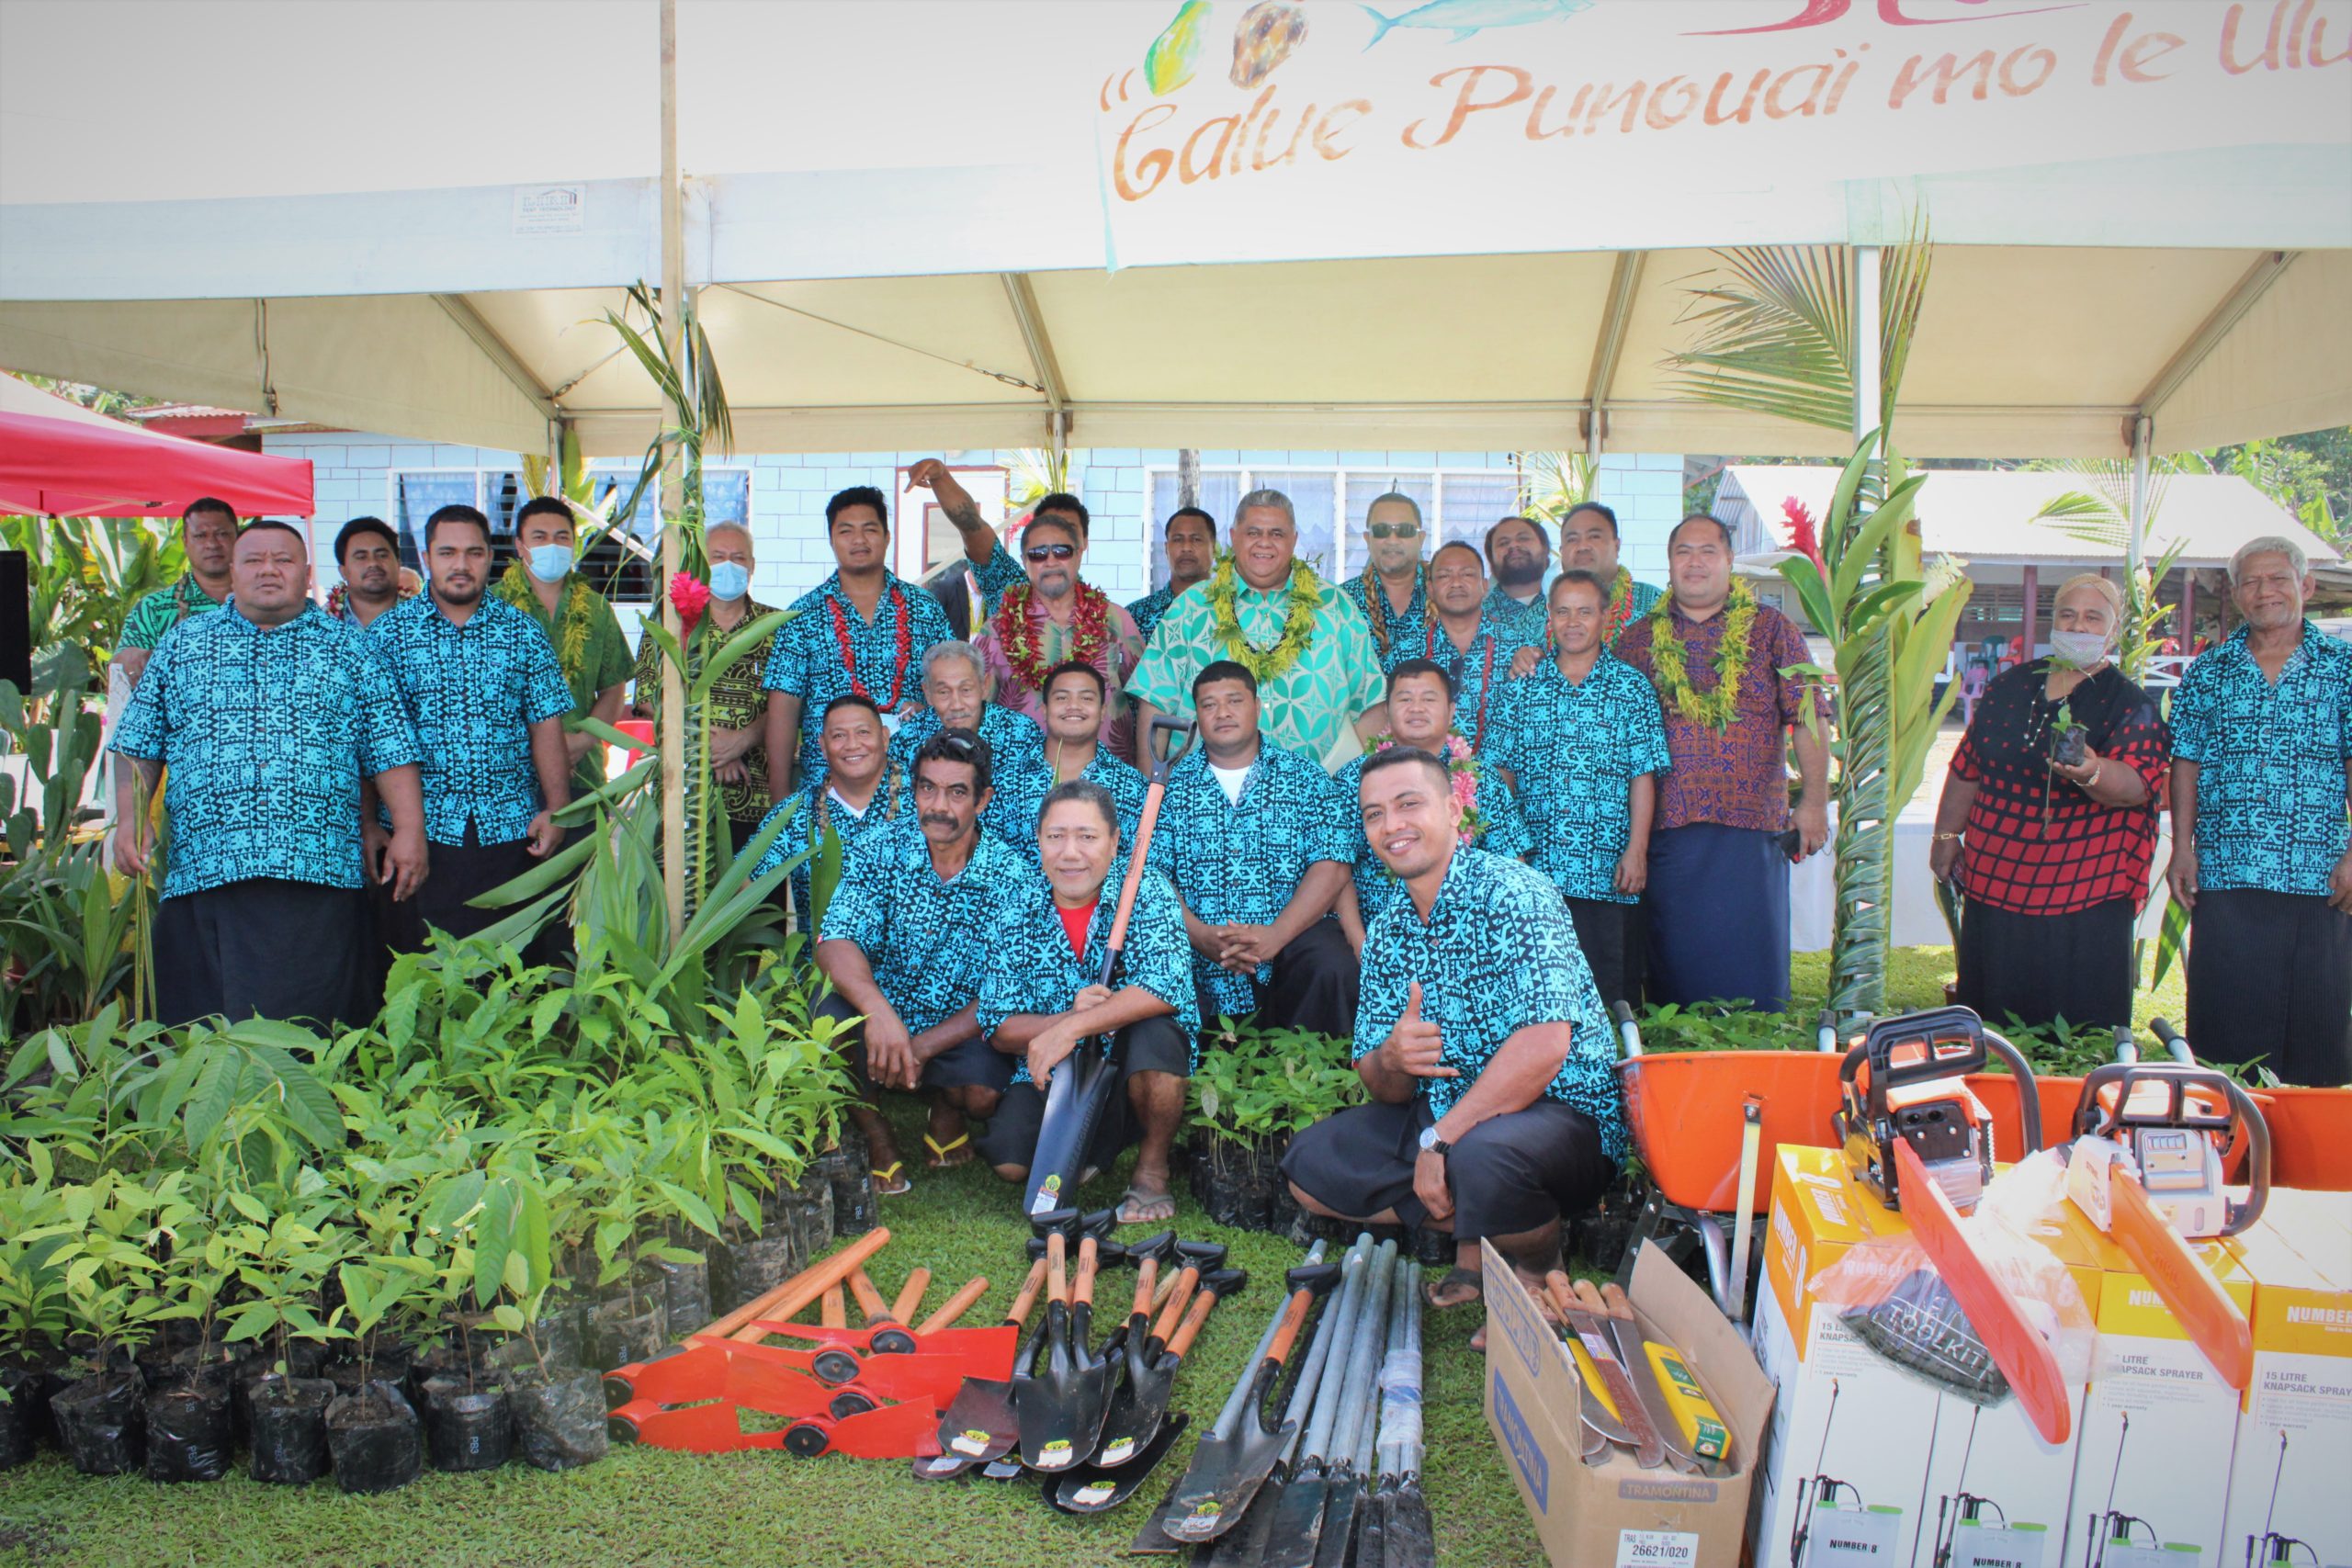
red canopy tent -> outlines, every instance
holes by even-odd
[[[111,419],[0,373],[0,512],[104,516],[174,516],[198,496],[217,496],[244,516],[269,514],[309,517],[313,510],[312,468],[308,460],[244,452],[153,433]]]

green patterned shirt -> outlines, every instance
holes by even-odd
[[[118,650],[153,650],[164,634],[188,616],[215,609],[220,602],[210,597],[191,570],[172,586],[151,592],[135,603],[126,615]]]
[[[1277,744],[1329,766],[1331,754],[1358,716],[1383,701],[1385,685],[1368,626],[1352,599],[1340,586],[1319,580],[1313,636],[1307,651],[1282,675],[1261,684],[1261,732]],[[1128,693],[1167,715],[1190,717],[1193,679],[1209,663],[1234,656],[1216,637],[1208,592],[1181,595],[1160,620],[1126,686]],[[1259,648],[1272,647],[1281,635],[1290,593],[1287,581],[1270,591],[1258,591],[1238,578],[1237,614],[1242,634]]]

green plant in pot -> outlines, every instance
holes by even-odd
[[[69,1325],[63,1270],[54,1260],[66,1243],[61,1198],[52,1182],[53,1169],[48,1149],[36,1140],[27,1145],[25,1167],[0,1182],[0,1471],[23,1463],[31,1457],[38,1436],[46,1425],[51,1383]]]
[[[1302,1030],[1277,1030],[1227,1018],[1204,1033],[1199,1064],[1191,1083],[1193,1106],[1188,1121],[1197,1156],[1193,1173],[1196,1194],[1217,1222],[1257,1229],[1286,1227],[1294,1207],[1278,1168],[1291,1134],[1363,1100],[1364,1092],[1343,1042]]]
[[[495,1271],[497,1302],[491,1312],[493,1323],[528,1346],[531,1359],[510,1373],[508,1381],[516,1455],[534,1467],[552,1471],[576,1468],[600,1460],[606,1451],[605,1404],[599,1373],[553,1359],[545,1328],[550,1319],[549,1296],[557,1281],[555,1267],[566,1210],[585,1213],[585,1208],[570,1190],[554,1191],[527,1172],[509,1174],[515,1218],[505,1252]],[[477,1247],[477,1269],[487,1271],[487,1261]]]
[[[150,1187],[111,1171],[62,1190],[60,1221],[26,1239],[39,1241],[57,1233],[67,1238],[51,1260],[62,1269],[68,1314],[82,1359],[79,1377],[51,1398],[61,1442],[77,1469],[87,1474],[132,1473],[144,1463],[144,1382],[126,1356],[152,1339],[171,1303],[159,1289],[162,1269],[154,1251],[157,1241],[194,1217],[197,1209],[187,1198],[187,1172],[172,1170]]]
[[[2062,701],[2052,721],[2049,756],[2052,762],[2062,766],[2079,767],[2087,753],[2087,728],[2075,721],[2072,712],[2070,701]]]

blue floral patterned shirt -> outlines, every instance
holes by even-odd
[[[2199,764],[2195,829],[2201,890],[2248,888],[2325,897],[2332,871],[2347,849],[2346,761],[2352,759],[2352,648],[2304,622],[2301,641],[2273,685],[2247,650],[2245,627],[2191,663],[2174,695],[2170,714],[2174,757]]]
[[[380,615],[366,632],[389,666],[422,745],[424,824],[430,842],[461,845],[470,818],[481,845],[507,843],[524,838],[545,802],[530,751],[529,726],[574,712],[574,697],[547,637],[530,616],[492,593],[484,594],[462,627],[449,621],[432,594],[426,592]]]
[[[1400,615],[1394,611],[1383,589],[1377,586],[1377,574],[1369,570],[1344,581],[1340,588],[1354,600],[1372,631],[1374,649],[1385,671],[1395,649],[1408,642],[1418,642],[1429,615],[1427,597],[1427,567],[1425,562],[1417,565],[1412,595],[1407,609]]]
[[[1361,918],[1366,926],[1403,886],[1378,859],[1362,828],[1360,786],[1364,761],[1394,741],[1386,737],[1377,737],[1366,757],[1350,760],[1333,778],[1352,821],[1355,851],[1351,870]],[[1509,859],[1524,859],[1534,846],[1510,784],[1491,761],[1475,756],[1471,759],[1478,818],[1470,842]],[[1451,744],[1464,743],[1457,734],[1448,738]]]
[[[762,680],[763,687],[799,698],[800,749],[795,776],[801,783],[820,779],[827,769],[820,747],[825,707],[836,697],[861,690],[888,714],[903,716],[922,705],[922,655],[934,644],[954,639],[954,631],[938,600],[922,585],[887,573],[883,596],[871,621],[843,594],[838,570],[790,605],[796,615],[777,632]],[[1000,543],[990,559],[972,572],[986,594],[996,594],[1026,579],[1021,565]],[[908,642],[905,663],[898,660],[901,624]],[[852,658],[844,663],[841,642],[845,628]]]
[[[1043,757],[1044,733],[1034,718],[991,701],[983,705],[978,733],[990,748],[991,779]],[[915,754],[919,748],[944,728],[936,711],[924,706],[907,716],[888,743],[890,761],[910,775]]]
[[[1463,1076],[1423,1079],[1423,1091],[1433,1117],[1449,1111],[1512,1034],[1529,1025],[1566,1021],[1571,1028],[1569,1053],[1544,1095],[1582,1111],[1596,1122],[1610,1159],[1622,1158],[1626,1142],[1610,1022],[1564,903],[1533,868],[1476,849],[1457,849],[1426,922],[1408,896],[1391,901],[1367,930],[1353,1047],[1358,1059],[1385,1044],[1407,1004],[1410,983],[1421,987],[1422,1014],[1441,1030],[1443,1062]]]
[[[763,829],[771,820],[788,813],[775,840],[752,871],[754,880],[807,853],[828,826],[842,840],[845,856],[868,836],[913,809],[903,770],[886,765],[886,774],[862,815],[831,795],[828,779],[804,784],[771,807],[759,825]],[[786,874],[802,929],[808,929],[813,879],[808,863],[804,860]]]
[[[1317,761],[1263,739],[1257,759],[1244,780],[1238,803],[1233,803],[1209,766],[1204,746],[1197,748],[1172,767],[1148,856],[1150,866],[1169,876],[1185,907],[1204,924],[1271,924],[1287,905],[1315,862],[1351,863],[1356,829],[1352,799],[1344,799]],[[1253,1010],[1257,999],[1249,976],[1236,975],[1196,954],[1193,972],[1228,1016]],[[1271,965],[1259,965],[1255,977],[1261,985],[1271,978]]]
[[[1570,683],[1552,659],[1508,687],[1488,743],[1487,756],[1513,772],[1520,805],[1534,846],[1533,865],[1549,876],[1564,897],[1630,904],[1640,897],[1615,890],[1616,867],[1631,839],[1630,791],[1635,776],[1665,773],[1670,764],[1659,700],[1648,679],[1604,649],[1581,683]]]
[[[1491,749],[1496,713],[1511,685],[1509,671],[1519,650],[1528,645],[1508,621],[1500,622],[1482,612],[1479,627],[1468,650],[1458,649],[1435,615],[1417,627],[1410,636],[1394,640],[1383,665],[1384,675],[1407,660],[1427,658],[1453,676],[1455,727],[1482,755]]]
[[[1154,629],[1178,595],[1173,588],[1162,587],[1125,606],[1142,638],[1148,642]]]
[[[1035,871],[1006,886],[993,915],[978,1010],[981,1030],[991,1036],[1013,1014],[1056,1015],[1069,1010],[1079,991],[1099,978],[1128,862],[1121,856],[1114,862],[1090,924],[1083,960],[1074,956],[1045,875]],[[1136,986],[1148,990],[1174,1007],[1174,1021],[1193,1043],[1195,1066],[1200,1024],[1190,947],[1178,898],[1163,876],[1148,869],[1141,879],[1113,987]],[[1016,1067],[1012,1082],[1029,1082],[1025,1062]]]
[[[1030,873],[1012,849],[985,830],[978,832],[969,861],[952,880],[942,881],[933,865],[929,844],[914,817],[908,815],[863,837],[845,862],[842,878],[823,917],[820,939],[850,941],[863,952],[876,983],[911,1034],[930,1029],[978,998],[996,904],[1007,887]]]
[[[248,879],[271,878],[355,889],[361,886],[360,780],[419,761],[418,737],[398,700],[391,675],[362,636],[311,607],[277,627],[262,628],[236,611],[232,599],[223,611],[189,617],[164,635],[117,725],[111,749],[120,754],[166,764],[165,801],[174,835],[163,897],[173,897]]]
[[[1036,832],[1046,795],[1056,784],[1054,766],[1042,753],[995,777],[993,796],[983,817],[989,827],[1033,864],[1040,861]],[[1080,777],[1103,786],[1112,796],[1118,818],[1121,853],[1130,850],[1148,787],[1143,775],[1135,768],[1100,747]]]
[[[1523,604],[1509,595],[1499,584],[1491,585],[1482,604],[1482,626],[1494,631],[1511,649],[1527,646],[1543,647],[1548,639],[1548,600],[1540,586],[1533,601]]]

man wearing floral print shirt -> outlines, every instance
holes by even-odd
[[[888,501],[874,486],[854,486],[837,492],[826,503],[827,535],[838,566],[834,574],[791,605],[796,616],[779,631],[762,679],[770,694],[765,720],[769,788],[776,801],[822,772],[821,721],[832,698],[852,691],[871,698],[892,730],[921,703],[922,657],[931,646],[954,637],[945,613],[932,592],[890,572]],[[960,532],[983,591],[1001,592],[1023,580],[1021,568],[980,518],[976,505],[938,460],[926,458],[910,470],[910,483],[932,489]]]
[[[2352,794],[2352,647],[2324,635],[2302,615],[2309,570],[2299,546],[2282,537],[2262,537],[2242,546],[2231,562],[2232,592],[2246,625],[2190,665],[2171,706],[2174,848],[2168,874],[2173,897],[2190,911],[2188,1035],[2200,1057],[2219,1062],[2264,1061],[2287,1084],[2332,1087],[2352,1081],[2352,829],[2346,829]]]
[[[1419,750],[1395,747],[1366,762],[1359,785],[1363,824],[1383,861],[1408,890],[1377,915],[1368,933],[1353,1043],[1358,1069],[1374,1103],[1343,1111],[1295,1136],[1283,1162],[1294,1193],[1310,1212],[1359,1223],[1428,1225],[1453,1231],[1457,1264],[1429,1293],[1440,1308],[1476,1299],[1480,1292],[1478,1242],[1488,1239],[1531,1283],[1559,1263],[1562,1217],[1588,1206],[1606,1186],[1626,1145],[1608,1019],[1556,892],[1532,868],[1459,844],[1460,812],[1441,761]]]
[[[1424,660],[1443,666],[1455,694],[1455,725],[1476,752],[1487,749],[1492,716],[1508,687],[1516,656],[1524,649],[1540,644],[1543,633],[1529,631],[1515,611],[1498,616],[1487,587],[1484,559],[1474,547],[1456,540],[1440,547],[1428,567],[1430,609],[1428,618],[1403,639],[1392,641],[1386,664],[1391,671],[1408,659]]]
[[[564,727],[576,703],[552,647],[531,617],[486,589],[492,562],[488,518],[472,507],[456,503],[437,510],[427,521],[424,541],[429,591],[377,617],[366,633],[392,672],[404,710],[418,730],[423,748],[424,829],[432,845],[434,875],[420,894],[392,906],[391,946],[409,951],[422,949],[430,928],[467,936],[504,917],[505,909],[470,908],[469,900],[522,874],[561,844],[553,816],[568,803],[571,768]]]
[[[870,835],[912,810],[905,771],[888,760],[886,733],[873,701],[852,693],[833,698],[823,717],[822,738],[827,772],[771,808],[753,830],[753,837],[780,816],[785,821],[752,874],[754,881],[793,860],[800,862],[787,875],[797,928],[806,933],[817,929],[812,902],[813,874],[807,855],[829,831],[842,841],[846,854]]]
[[[823,914],[814,959],[833,988],[816,1010],[842,1024],[851,1066],[865,1089],[851,1113],[867,1141],[879,1192],[892,1196],[909,1190],[892,1134],[874,1102],[878,1088],[927,1089],[933,1096],[927,1142],[934,1168],[970,1160],[965,1117],[994,1114],[1010,1066],[984,1040],[975,1015],[996,900],[1027,870],[1017,853],[978,826],[992,788],[991,764],[986,742],[968,730],[950,729],[927,740],[913,759],[914,821],[901,819],[863,840],[847,860],[841,883]]]
[[[282,523],[258,521],[235,539],[226,604],[164,633],[116,728],[118,822],[114,863],[128,876],[147,874],[150,851],[134,777],[152,793],[166,766],[174,840],[153,935],[159,1019],[174,1026],[207,1015],[306,1019],[326,1026],[368,1017],[379,1000],[357,994],[368,973],[360,807],[362,780],[371,779],[392,812],[393,829],[374,872],[411,893],[428,871],[418,784],[418,742],[385,667],[358,633],[332,620],[309,603],[310,569],[302,536]]]
[[[1130,844],[1145,801],[1148,784],[1136,769],[1112,754],[1100,739],[1100,716],[1110,690],[1100,671],[1084,661],[1069,660],[1052,669],[1045,677],[1046,738],[1045,753],[1018,763],[998,777],[994,800],[983,825],[1029,857],[1036,853],[1036,830],[1046,796],[1059,784],[1082,778],[1103,788],[1112,798],[1119,827],[1119,846],[1123,853]]]
[[[1593,572],[1572,568],[1550,590],[1552,658],[1507,690],[1489,754],[1511,774],[1534,846],[1534,865],[1552,880],[1566,902],[1582,949],[1605,1002],[1640,1002],[1646,952],[1640,898],[1647,879],[1647,846],[1657,776],[1669,761],[1658,697],[1648,681],[1606,649],[1607,588]]]
[[[1082,1039],[1120,1035],[1124,1092],[1114,1095],[1082,1164],[1102,1169],[1131,1142],[1142,1145],[1118,1219],[1121,1224],[1157,1224],[1173,1217],[1169,1162],[1193,1061],[1199,1020],[1182,911],[1164,877],[1148,870],[1140,877],[1113,987],[1099,983],[1125,873],[1117,809],[1107,791],[1085,779],[1072,779],[1048,792],[1035,833],[1043,871],[1011,886],[996,908],[978,1018],[998,1052],[1023,1059],[981,1140],[981,1154],[1007,1181],[1027,1179],[1044,1114],[1043,1089]]]
[[[1169,876],[1183,904],[1204,1021],[1255,1013],[1262,1024],[1344,1035],[1355,1013],[1356,965],[1341,928],[1329,915],[1346,883],[1351,832],[1343,800],[1318,764],[1266,739],[1260,732],[1258,685],[1239,663],[1216,661],[1201,671],[1191,690],[1202,738],[1196,748],[1170,768],[1159,824],[1148,851],[1151,866]]]
[[[1473,753],[1455,726],[1455,691],[1447,671],[1432,661],[1416,659],[1398,663],[1388,673],[1387,709],[1391,730],[1373,739],[1371,756],[1390,745],[1414,746],[1447,761],[1457,795],[1467,790],[1465,828],[1469,843],[1510,859],[1523,859],[1533,846],[1510,785],[1498,765]],[[1351,888],[1340,900],[1338,912],[1353,947],[1361,954],[1366,928],[1386,902],[1401,895],[1401,886],[1379,860],[1358,823],[1354,829],[1355,845]],[[1342,804],[1356,799],[1365,758],[1351,760],[1333,776]]]
[[[910,773],[913,756],[923,742],[946,728],[970,729],[989,744],[992,767],[1000,776],[1030,759],[1043,755],[1043,736],[1038,724],[1025,714],[988,700],[986,668],[977,649],[968,642],[948,639],[933,644],[922,657],[922,693],[926,705],[907,716],[891,738],[888,750],[893,762]]]

